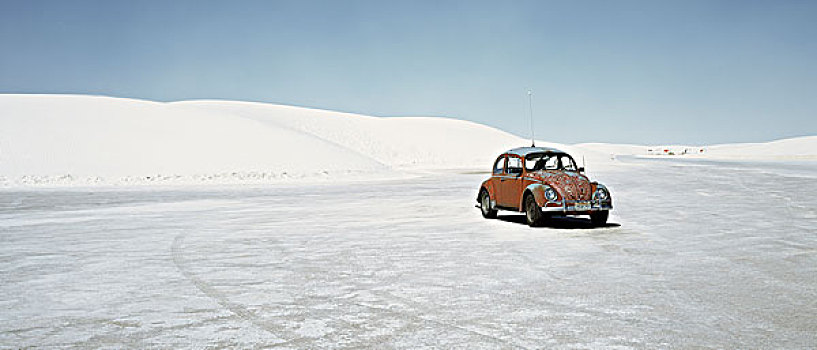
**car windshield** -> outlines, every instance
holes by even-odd
[[[574,161],[570,155],[562,153],[544,153],[540,154],[531,154],[526,157],[525,166],[528,171],[545,170],[558,170],[577,171],[577,167]]]

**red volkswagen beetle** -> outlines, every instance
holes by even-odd
[[[585,168],[579,168],[574,160],[569,154],[554,148],[529,147],[511,149],[499,156],[494,164],[491,177],[482,183],[477,200],[483,216],[487,218],[496,218],[498,210],[508,210],[526,213],[526,222],[532,227],[544,223],[551,215],[589,215],[593,225],[604,225],[612,208],[612,197],[604,185],[591,181],[583,173]]]

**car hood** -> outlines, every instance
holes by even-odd
[[[562,197],[568,200],[590,200],[592,197],[592,187],[589,179],[584,175],[577,172],[567,171],[542,170],[529,174],[530,176],[544,183],[549,185],[558,191]]]

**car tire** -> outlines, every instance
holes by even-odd
[[[535,199],[532,195],[528,194],[525,198],[524,203],[524,210],[527,224],[532,227],[536,227],[541,225],[544,220],[544,216],[539,205],[537,204]]]
[[[590,215],[591,223],[595,226],[604,226],[608,220],[609,212],[608,210],[602,210],[604,211],[600,211],[592,212]]]
[[[480,200],[481,212],[483,217],[489,219],[493,219],[497,217],[497,210],[491,208],[490,204],[491,200],[489,193],[483,189],[480,194]]]

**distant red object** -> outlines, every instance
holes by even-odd
[[[589,215],[594,225],[604,225],[612,208],[612,197],[604,185],[591,181],[583,173],[585,168],[579,168],[569,154],[553,148],[524,147],[510,150],[499,156],[495,162],[491,177],[482,183],[477,200],[485,218],[495,218],[498,210],[525,212],[527,223],[533,227],[547,220],[549,216],[556,214],[569,215]]]

